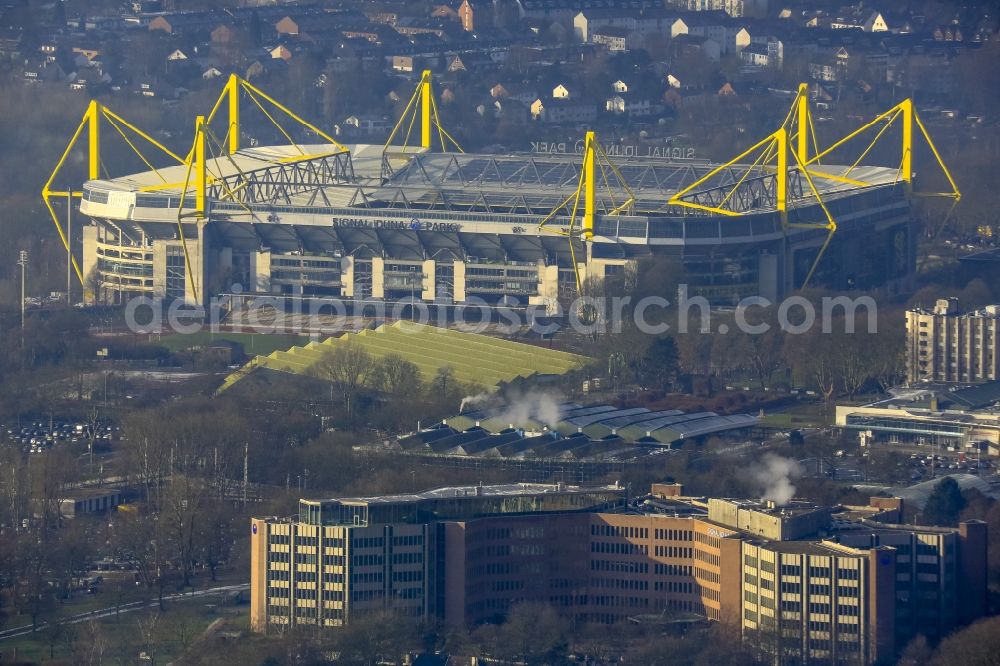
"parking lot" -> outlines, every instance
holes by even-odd
[[[70,419],[60,420],[51,418],[46,420],[22,420],[20,424],[10,424],[3,426],[0,432],[4,433],[8,444],[19,447],[24,453],[37,454],[57,446],[83,444],[89,452],[92,445],[94,452],[109,450],[113,442],[121,441],[120,428],[107,420],[99,419],[93,422]]]

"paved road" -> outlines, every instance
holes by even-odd
[[[56,624],[74,624],[96,619],[109,617],[119,613],[125,613],[159,606],[159,600],[145,601],[145,600],[121,605],[119,608],[111,607],[85,612],[62,619]],[[193,599],[226,592],[243,591],[249,589],[249,583],[235,585],[223,586],[183,593],[164,595],[164,601]],[[42,623],[35,629],[29,625],[8,629],[0,632],[0,640],[23,636],[47,628],[52,623]]]

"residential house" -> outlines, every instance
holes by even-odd
[[[640,37],[652,34],[666,35],[678,12],[669,11],[661,7],[651,6],[640,9],[617,7],[585,8],[574,15],[572,19],[574,34],[580,42],[594,42],[593,36],[596,31],[609,28],[618,28],[637,33]]]
[[[459,21],[458,11],[454,8],[448,5],[437,5],[432,10],[430,14],[432,18],[440,18]]]
[[[497,100],[493,103],[498,106],[498,117],[503,119],[512,124],[517,125],[523,125],[527,123],[529,118],[529,111],[526,105],[517,101],[508,99],[506,100]]]
[[[498,83],[490,88],[490,94],[492,98],[517,102],[524,106],[529,105],[538,98],[537,91],[533,88],[528,87],[522,84],[506,83]]]
[[[210,33],[211,44],[224,47],[235,46],[238,34],[238,30],[234,24],[228,22],[217,25]]]
[[[552,124],[567,123],[592,123],[596,121],[597,115],[596,105],[575,101],[567,98],[555,99],[544,102],[539,97],[530,106],[531,115],[533,119]]]
[[[870,33],[877,32],[887,32],[889,28],[882,14],[876,11],[871,14],[862,24],[862,29],[866,32]]]
[[[772,65],[771,59],[766,44],[762,44],[752,43],[740,53],[740,57],[743,64],[750,67],[761,68],[766,68]]]
[[[432,34],[442,39],[447,33],[446,25],[439,21],[417,18],[406,17],[399,19],[394,27],[397,32],[402,35]]]
[[[69,86],[71,90],[88,92],[92,92],[100,86],[111,83],[111,76],[105,72],[101,72],[98,68],[87,68],[77,72],[73,75]]]
[[[867,18],[860,20],[858,16],[847,18],[839,18],[832,20],[828,26],[832,29],[854,29],[861,30],[868,33],[883,32],[889,31],[889,28],[882,14],[876,11],[869,14]]]
[[[176,99],[178,96],[178,89],[164,83],[157,81],[140,82],[136,89],[136,93],[144,97],[166,100]]]
[[[616,9],[601,8],[599,9],[588,9],[578,12],[573,18],[573,27],[576,38],[582,42],[592,42],[593,33],[596,29],[607,28],[624,28],[630,30],[635,30],[635,17]]]
[[[345,130],[345,133],[360,136],[379,136],[386,135],[391,131],[393,123],[387,118],[382,116],[360,114],[362,115],[352,115],[345,119],[341,129]]]
[[[956,25],[938,25],[934,30],[932,34],[935,41],[952,41],[959,42],[964,41],[964,35],[961,28]]]
[[[303,7],[282,16],[274,22],[274,29],[278,35],[292,37],[309,34],[333,33],[346,28],[367,26],[371,20],[359,12],[352,10],[322,11]]]
[[[272,59],[280,59],[288,63],[292,58],[293,54],[290,48],[282,43],[267,49]]]
[[[712,11],[689,14],[675,20],[671,27],[670,34],[673,39],[681,35],[689,35],[709,38],[719,44],[721,55],[737,54],[752,42],[749,30],[740,22],[731,18],[723,12]]]
[[[447,72],[480,72],[491,69],[495,67],[495,63],[492,58],[485,54],[476,52],[464,52],[466,53],[456,54],[450,58],[447,68]]]
[[[467,32],[471,32],[475,31],[474,10],[469,0],[462,0],[462,2],[458,9],[458,16],[463,29]]]
[[[831,58],[809,62],[809,75],[812,80],[823,82],[834,82],[838,81],[841,74],[841,70],[835,59]]]
[[[215,11],[192,11],[190,12],[175,12],[159,15],[150,20],[147,26],[148,31],[160,31],[173,35],[202,31],[209,25],[217,24],[223,15]]]
[[[530,114],[533,120],[540,120],[544,119],[545,113],[545,105],[540,97],[538,98],[530,104],[529,109]]]
[[[571,95],[570,91],[565,85],[560,83],[555,86],[552,90],[551,95],[553,99],[557,99],[564,100],[570,99]]]
[[[616,52],[621,52],[642,47],[642,35],[633,30],[620,27],[611,26],[594,29],[591,35],[591,39],[592,43],[605,46],[609,51]]]
[[[626,115],[630,117],[640,117],[649,116],[662,109],[659,105],[655,104],[648,96],[640,95],[634,95],[626,92],[614,95],[606,100],[605,107],[606,111],[619,115]]]
[[[87,66],[94,66],[100,63],[101,50],[93,46],[73,46],[71,49],[71,53],[73,54],[75,59],[79,56],[78,62],[82,65]]]
[[[730,16],[735,17],[751,16],[756,17],[765,17],[768,12],[768,0],[668,0],[669,4],[680,9],[699,12],[706,11],[723,11]]]
[[[414,57],[409,55],[395,55],[390,57],[391,65],[393,71],[409,73],[415,71],[415,64]]]
[[[680,34],[672,40],[674,44],[680,51],[694,51],[701,52],[710,62],[718,62],[722,54],[722,49],[719,43],[715,40],[708,37],[685,34]]]

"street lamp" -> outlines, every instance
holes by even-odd
[[[28,250],[20,250],[17,264],[21,269],[21,345],[23,351],[24,343],[24,335],[26,306],[26,270],[28,262]]]

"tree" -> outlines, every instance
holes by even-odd
[[[941,479],[934,487],[926,502],[922,515],[923,523],[940,526],[950,526],[955,524],[966,503],[956,480],[949,476]]]
[[[411,620],[403,616],[397,616],[389,611],[360,617],[351,620],[350,627],[340,629],[336,634],[332,645],[338,653],[337,663],[347,666],[372,666],[384,662],[396,663],[400,656],[415,646],[417,642],[415,626]]]
[[[673,336],[665,335],[656,339],[651,343],[642,360],[642,378],[645,385],[664,390],[671,386],[676,378],[678,367],[678,349]]]
[[[542,603],[527,602],[513,606],[509,612],[506,620],[497,633],[497,656],[511,660],[519,659],[529,666],[558,663],[566,652],[568,637],[568,627],[566,623],[550,605]]]
[[[353,415],[358,394],[374,367],[374,360],[370,353],[360,344],[349,340],[338,343],[313,366],[314,375],[331,382],[331,395],[336,387],[340,389],[345,409],[349,418]]]
[[[907,645],[901,654],[897,666],[922,666],[930,661],[933,651],[929,645],[926,638],[922,635],[916,635]]]
[[[1000,618],[992,617],[977,622],[966,628],[947,637],[941,642],[932,659],[929,663],[933,666],[951,666],[959,664],[966,666],[991,666],[997,663],[997,656],[1000,652]]]
[[[420,383],[420,372],[418,366],[395,353],[390,353],[374,362],[372,370],[372,383],[373,387],[389,396],[396,397],[416,393]]]

